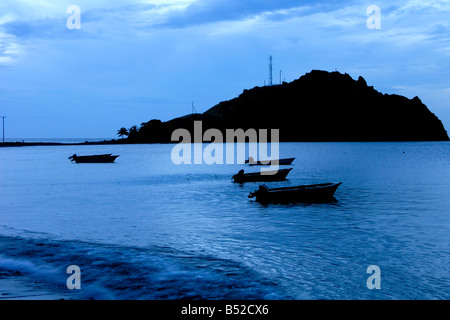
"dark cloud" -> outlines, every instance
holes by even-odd
[[[53,33],[56,26],[53,21],[43,20],[28,22],[20,21],[14,21],[3,24],[3,29],[7,34],[12,35],[18,38],[28,38],[33,37],[37,35],[44,36],[44,35],[49,36]]]
[[[201,0],[192,4],[179,14],[168,17],[166,21],[159,26],[182,28],[186,26],[206,24],[221,21],[240,20],[267,12],[290,9],[300,7],[309,7],[320,8],[321,11],[328,9],[331,10],[337,6],[342,6],[350,1],[329,1],[325,4],[316,1],[304,0],[300,1],[284,0],[219,0]],[[277,15],[278,18],[282,18],[284,15]]]
[[[96,29],[95,33],[105,31],[111,26],[123,27],[122,30],[129,30],[135,28],[180,28],[217,22],[240,20],[264,13],[272,13],[265,17],[271,20],[280,20],[290,17],[280,11],[283,10],[302,7],[307,9],[301,11],[303,15],[331,10],[335,10],[337,7],[347,5],[350,1],[339,1],[335,0],[324,2],[305,0],[298,1],[288,0],[199,0],[191,4],[183,10],[169,10],[165,16],[159,17],[160,22],[155,22],[152,18],[147,21],[143,20],[141,14],[150,13],[154,10],[165,7],[171,8],[171,4],[133,4],[93,9],[81,12],[81,23],[87,26],[91,23],[105,24],[104,28]],[[59,18],[27,20],[21,19],[5,23],[1,27],[5,32],[18,38],[57,38],[61,36],[67,36],[71,31],[66,26],[66,21],[69,16],[64,10]]]

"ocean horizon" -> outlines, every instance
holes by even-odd
[[[83,143],[87,141],[88,142],[99,142],[107,140],[107,141],[112,140],[118,138],[5,138],[5,142],[12,143],[18,142],[33,143]]]

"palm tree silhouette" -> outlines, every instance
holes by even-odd
[[[125,135],[128,136],[129,134],[128,130],[124,127],[123,127],[119,129],[117,133],[117,135],[121,137],[123,139],[124,134]]]

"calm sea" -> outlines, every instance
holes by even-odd
[[[283,299],[450,299],[450,142],[418,142],[414,143],[280,143],[280,157],[296,157],[287,181],[267,183],[268,187],[328,182],[343,182],[335,194],[336,202],[317,204],[260,204],[246,196],[258,188],[258,183],[234,184],[230,178],[241,169],[252,172],[259,169],[238,164],[218,165],[174,165],[171,160],[172,145],[127,145],[28,147],[0,148],[0,270],[16,270],[27,274],[44,286],[66,290],[67,266],[76,264],[81,270],[81,290],[71,290],[75,299]],[[75,153],[82,155],[110,152],[121,156],[112,164],[73,164],[66,158]],[[381,289],[369,289],[367,268],[373,264],[380,268]]]

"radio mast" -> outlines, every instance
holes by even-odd
[[[194,106],[194,102],[192,102],[192,114],[197,114],[197,111]]]
[[[272,56],[270,56],[269,59],[269,81],[268,85],[271,86],[273,85],[272,67]]]

